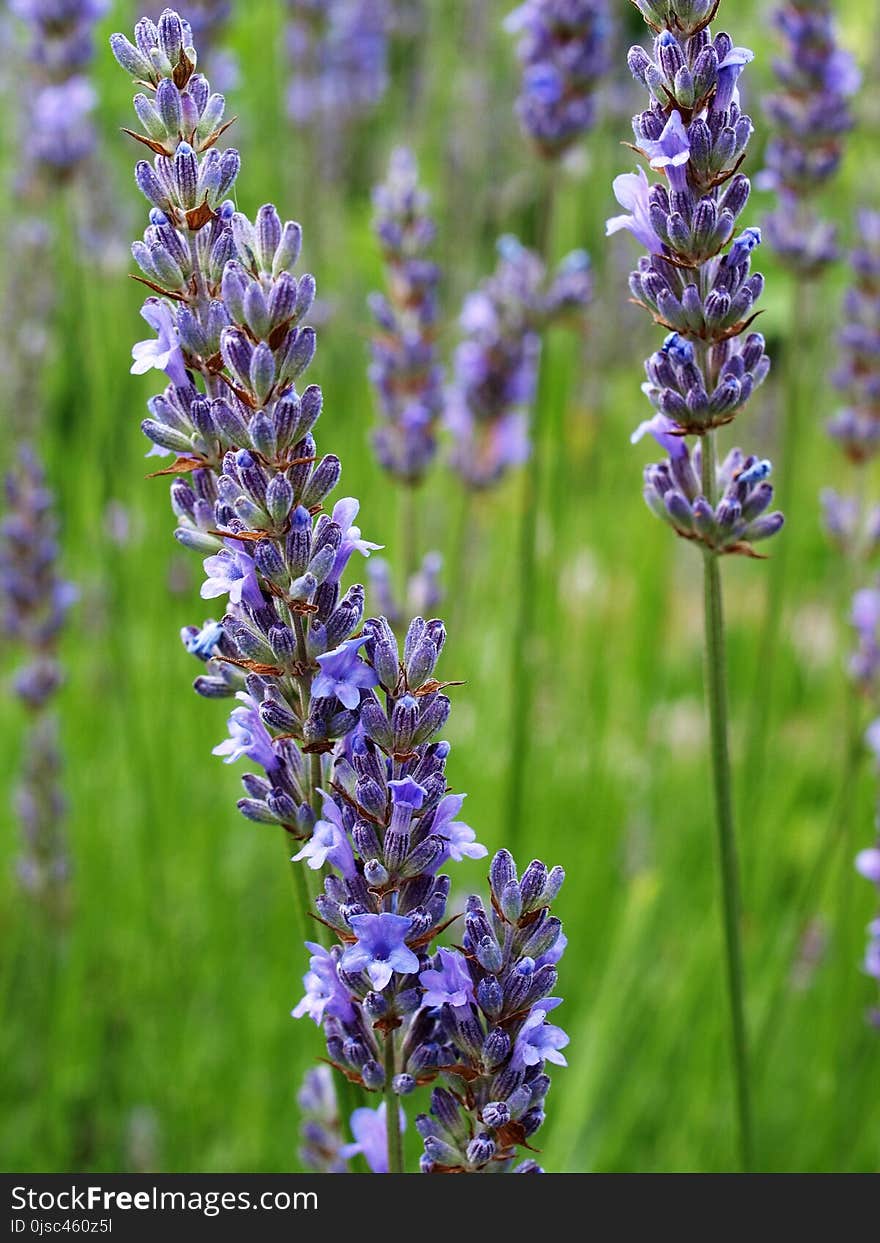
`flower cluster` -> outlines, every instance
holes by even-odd
[[[650,106],[633,119],[634,148],[664,180],[651,184],[643,169],[615,178],[614,193],[627,212],[608,221],[607,233],[629,230],[648,251],[630,277],[631,294],[669,333],[661,349],[647,360],[644,391],[661,416],[644,425],[670,454],[669,460],[647,470],[647,503],[682,535],[719,552],[750,552],[751,540],[773,534],[782,524],[781,515],[761,516],[770,502],[769,465],[735,452],[708,485],[699,483],[682,436],[702,436],[733,419],[770,370],[762,335],[749,331],[764,279],[751,271],[751,255],[762,239],[759,230],[750,226],[737,233],[737,223],[751,195],[749,179],[739,171],[753,130],[751,119],[739,109],[737,81],[753,54],[735,45],[725,32],[713,36],[707,26],[718,7],[693,0],[646,0],[638,5],[656,34],[651,55],[638,45],[627,56],[631,73],[650,92]]]
[[[31,175],[45,174],[56,177],[68,175],[91,154],[95,144],[95,132],[88,117],[96,103],[95,93],[85,73],[93,53],[93,27],[107,9],[106,0],[12,0],[11,9],[28,26],[30,38],[29,54],[32,70],[23,123],[28,134],[27,155],[32,165]]]
[[[758,184],[777,193],[779,205],[766,221],[767,239],[791,269],[805,276],[815,276],[838,255],[834,225],[818,217],[808,200],[835,175],[842,157],[844,136],[853,124],[847,100],[857,90],[861,78],[851,55],[838,46],[834,19],[829,0],[788,0],[774,14],[774,21],[786,44],[786,56],[773,62],[780,89],[768,97],[764,109],[775,131],[767,146],[765,167]]]
[[[592,287],[589,257],[582,249],[569,254],[550,277],[540,257],[509,235],[499,239],[496,272],[466,297],[460,316],[462,339],[454,354],[454,377],[447,396],[445,421],[453,439],[451,463],[468,487],[478,489],[493,485],[511,468],[526,461],[530,453],[529,414],[535,397],[542,330],[557,320],[582,311],[590,302]]]
[[[491,909],[488,913],[478,897],[468,899],[462,952],[440,950],[420,979],[424,988],[424,1023],[434,1022],[433,1043],[455,1061],[445,1071],[449,1086],[434,1088],[429,1114],[416,1119],[425,1149],[422,1165],[427,1172],[473,1172],[510,1167],[518,1146],[531,1139],[544,1120],[543,1103],[550,1085],[545,1063],[567,1064],[561,1051],[569,1042],[566,1034],[546,1018],[561,1002],[552,996],[557,980],[557,966],[566,944],[560,921],[548,911],[564,880],[563,871],[533,860],[519,880],[510,854],[502,849],[493,859],[490,871]],[[514,1172],[539,1172],[533,1162],[526,1161]]]
[[[357,118],[380,102],[388,85],[388,34],[391,17],[386,0],[288,0],[287,50],[292,74],[287,96],[288,115],[298,125],[331,118],[336,124]]]
[[[409,485],[419,482],[436,454],[436,424],[443,406],[443,369],[438,359],[436,337],[438,266],[429,258],[436,227],[427,212],[428,196],[419,186],[417,165],[410,151],[401,147],[392,153],[387,180],[374,190],[374,227],[381,246],[388,276],[388,294],[373,293],[369,304],[378,330],[371,343],[372,364],[369,372],[379,399],[383,422],[374,434],[373,442],[380,465],[394,477]]]
[[[24,842],[18,868],[22,888],[54,906],[63,893],[69,868],[63,829],[64,801],[59,781],[61,764],[55,720],[49,706],[63,679],[57,656],[58,639],[76,592],[70,584],[61,580],[57,572],[58,548],[53,496],[46,485],[43,472],[32,450],[22,449],[15,469],[5,480],[6,511],[0,524],[0,588],[3,604],[3,634],[28,656],[14,677],[12,689],[28,712],[32,722],[25,738],[22,776],[14,799]]]
[[[517,51],[522,68],[522,81],[517,110],[523,130],[544,157],[558,157],[592,126],[595,118],[595,92],[597,83],[609,66],[612,27],[607,0],[525,0],[506,20],[506,28],[519,36]]]
[[[661,413],[640,426],[633,435],[634,442],[647,432],[669,453],[668,460],[645,467],[645,500],[652,512],[671,525],[680,537],[692,540],[718,553],[742,553],[753,556],[752,545],[775,534],[783,524],[783,515],[778,511],[767,513],[773,497],[773,486],[767,481],[771,471],[770,462],[751,456],[745,457],[739,449],[732,449],[716,470],[715,494],[720,498],[713,507],[701,491],[701,447],[698,443],[692,454],[676,425]]]

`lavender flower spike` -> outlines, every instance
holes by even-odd
[[[374,189],[374,228],[382,249],[388,277],[388,295],[374,293],[369,303],[378,330],[372,339],[370,377],[377,393],[383,421],[374,434],[373,441],[379,463],[396,479],[411,485],[420,481],[436,454],[436,424],[443,406],[443,371],[436,346],[437,292],[439,269],[429,256],[436,229],[427,213],[428,195],[419,187],[417,166],[411,152],[401,147],[392,153],[386,182]]]
[[[446,926],[450,882],[443,865],[486,855],[473,830],[459,819],[463,799],[447,789],[448,744],[439,737],[452,707],[435,673],[447,634],[439,618],[414,618],[401,648],[386,618],[365,618],[364,587],[340,585],[353,553],[376,549],[354,525],[359,503],[346,496],[327,513],[326,502],[340,481],[341,465],[335,454],[319,455],[313,434],[323,403],[317,386],[297,387],[316,350],[315,332],[305,321],[316,291],[313,277],[296,273],[302,231],[267,204],[250,220],[226,197],[241,167],[236,151],[219,149],[225,103],[198,72],[189,29],[174,10],[164,10],[158,22],[138,22],[135,45],[117,34],[111,42],[118,61],[135,77],[155,89],[155,117],[137,96],[135,106],[156,156],[137,165],[136,182],[150,205],[145,239],[132,247],[135,260],[159,291],[159,354],[176,340],[181,354],[165,388],[151,400],[143,431],[159,449],[175,455],[171,495],[178,541],[205,560],[204,597],[229,597],[223,620],[184,628],[181,641],[200,666],[194,689],[208,699],[237,697],[227,740],[215,749],[229,763],[245,756],[260,771],[246,772],[240,810],[250,822],[279,826],[297,843],[295,872],[305,910],[308,874],[321,871],[324,889],[313,901],[325,943],[308,942],[309,966],[295,1017],[309,1017],[323,1028],[329,1062],[346,1079],[384,1096],[384,1113],[354,1111],[355,1146],[376,1170],[403,1171],[399,1098],[461,1061],[441,1015],[422,1001],[442,986],[423,973],[448,970],[448,960],[433,958],[434,944]],[[558,926],[544,911],[558,889],[562,874],[531,864],[514,899],[505,889],[503,910],[520,935],[510,934],[518,979],[507,982],[513,1030],[524,1007],[532,1017],[522,1041],[496,1060],[510,1062],[508,1114],[517,1125],[481,1120],[498,1138],[467,1153],[469,1168],[506,1168],[539,1122],[543,1061],[557,1058],[565,1038],[536,1016],[552,1007],[547,995],[560,949]],[[329,1143],[330,1120],[320,1083],[312,1083],[306,1104],[317,1120],[307,1158],[334,1169],[349,1150]],[[583,273],[566,267],[541,295],[541,314],[554,314],[582,297]],[[473,995],[493,1022],[498,1016],[491,984]],[[485,971],[502,971],[489,963],[488,947],[475,942]],[[476,1041],[479,1018],[461,1029]],[[384,1116],[385,1152],[380,1152],[379,1121]],[[476,1055],[473,1040],[461,1056]]]
[[[2,632],[19,646],[25,661],[14,675],[12,690],[30,716],[25,739],[22,775],[15,794],[15,807],[22,831],[22,850],[18,862],[18,875],[22,888],[58,917],[66,910],[70,866],[64,828],[65,802],[60,782],[61,759],[57,738],[58,726],[50,704],[63,679],[56,648],[68,611],[76,596],[73,587],[59,578],[56,566],[58,554],[54,501],[34,452],[23,448],[15,471],[8,474],[5,483],[6,511],[0,523],[0,583],[3,605]]]
[[[589,258],[583,250],[570,253],[550,278],[540,257],[510,235],[498,240],[498,262],[494,274],[466,298],[460,316],[462,339],[455,352],[453,380],[447,395],[445,421],[453,439],[451,464],[469,488],[480,489],[494,485],[512,468],[525,462],[530,454],[529,417],[535,394],[541,347],[541,331],[552,322],[570,313],[577,315],[589,304],[592,292]]]
[[[835,20],[829,0],[789,0],[775,12],[774,21],[785,42],[786,57],[773,61],[780,90],[768,97],[764,110],[775,131],[766,149],[766,167],[758,180],[759,187],[776,190],[779,206],[765,221],[768,241],[788,266],[805,277],[817,276],[837,255],[836,231],[832,223],[820,218],[809,202],[835,175],[841,162],[845,135],[853,123],[848,101],[860,85],[860,75],[852,55],[838,45]]]
[[[525,0],[505,21],[506,30],[518,35],[517,53],[522,67],[522,80],[517,110],[522,128],[543,157],[557,158],[595,124],[595,88],[609,67],[612,26],[607,0]]]
[[[843,325],[838,339],[843,361],[833,377],[846,402],[829,423],[827,430],[853,464],[860,465],[873,459],[880,450],[880,213],[865,210],[858,213],[857,226],[859,242],[850,259],[854,281],[845,295],[843,307]]]
[[[634,147],[651,170],[617,182],[614,192],[630,214],[608,221],[609,234],[626,228],[648,251],[630,277],[630,293],[667,332],[661,346],[647,361],[643,391],[657,413],[637,427],[633,441],[649,433],[667,453],[666,460],[645,468],[644,498],[653,513],[703,552],[706,670],[715,817],[720,849],[727,982],[740,1159],[746,1170],[752,1161],[750,1090],[739,910],[740,901],[729,754],[720,555],[758,556],[753,545],[776,534],[784,523],[781,512],[767,513],[773,494],[770,462],[734,449],[718,466],[715,445],[716,429],[732,421],[770,371],[762,335],[750,330],[765,281],[752,269],[752,256],[762,240],[759,228],[738,224],[750,196],[750,182],[741,171],[754,126],[740,106],[738,80],[754,56],[725,33],[710,32],[721,0],[635,0],[655,36],[650,53],[638,45],[629,50],[628,68],[648,94],[647,108],[633,118]],[[686,438],[699,438],[692,451]]]
[[[93,27],[107,9],[106,0],[12,0],[11,9],[29,28],[30,42],[28,54],[31,65],[31,81],[28,85],[26,128],[29,138],[26,148],[26,157],[33,167],[24,173],[24,177],[47,177],[52,181],[70,176],[92,152],[96,138],[90,115],[97,101],[95,91],[85,75],[93,50]]]
[[[289,21],[286,41],[292,76],[287,98],[288,115],[298,125],[333,120],[337,124],[352,120],[378,104],[384,95],[388,83],[387,54],[388,31],[391,15],[386,0],[288,0]]]

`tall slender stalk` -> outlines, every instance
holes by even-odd
[[[399,533],[400,545],[403,551],[402,569],[401,600],[405,602],[408,595],[409,585],[418,568],[419,560],[419,532],[418,521],[419,509],[416,486],[412,484],[406,484],[400,490],[400,529]]]
[[[384,1070],[385,1074],[384,1095],[386,1110],[386,1123],[388,1166],[388,1173],[404,1173],[403,1149],[399,1113],[399,1102],[392,1085],[395,1073],[394,1031],[387,1031],[384,1038]]]
[[[511,657],[511,737],[505,823],[512,853],[516,856],[523,828],[525,780],[529,747],[529,728],[534,696],[534,672],[528,649],[529,636],[533,633],[537,590],[537,518],[546,463],[545,425],[546,357],[543,351],[532,428],[532,455],[527,468],[522,472],[519,521],[519,594]],[[536,241],[542,258],[549,263],[557,182],[555,163],[548,169],[536,227]]]
[[[704,601],[706,692],[709,712],[713,785],[722,891],[723,928],[731,1028],[731,1042],[735,1083],[740,1163],[746,1172],[752,1169],[752,1129],[747,1038],[744,1008],[744,975],[741,944],[739,879],[732,797],[728,734],[728,710],[724,621],[720,572],[717,552],[707,548],[704,552]],[[701,438],[702,492],[711,505],[715,502],[715,454],[714,433],[710,431]]]

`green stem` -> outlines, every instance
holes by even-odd
[[[511,657],[511,738],[509,755],[506,830],[511,849],[516,857],[523,828],[525,783],[534,695],[534,672],[528,646],[534,627],[537,569],[537,523],[545,465],[545,406],[547,367],[542,357],[537,398],[532,423],[532,457],[522,473],[520,506],[519,597]],[[551,248],[555,196],[557,178],[555,166],[548,170],[536,230],[536,239],[543,259],[547,264]]]
[[[708,548],[704,552],[704,573],[706,688],[710,722],[712,772],[722,890],[723,926],[737,1110],[740,1161],[744,1171],[752,1170],[752,1133],[747,1040],[744,1009],[744,976],[741,945],[739,884],[733,809],[728,737],[728,716],[724,620],[718,555]],[[702,490],[709,504],[715,506],[715,454],[714,435],[710,430],[701,440]]]
[[[418,499],[415,485],[407,484],[401,491],[399,511],[400,515],[400,544],[403,551],[403,568],[401,604],[406,615],[410,584],[418,568],[419,561],[418,526]]]
[[[393,1090],[393,1082],[395,1074],[395,1052],[393,1031],[387,1031],[384,1038],[384,1070],[385,1074],[384,1097],[386,1108],[386,1121],[388,1173],[404,1173],[403,1147],[400,1126],[398,1098]]]

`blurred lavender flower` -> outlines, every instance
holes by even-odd
[[[850,461],[860,465],[874,458],[880,448],[880,212],[865,211],[858,212],[857,222],[858,243],[850,258],[854,279],[845,296],[843,307],[844,323],[838,338],[843,360],[834,377],[836,385],[845,395],[847,404],[835,414],[828,426],[829,433],[841,446]]]
[[[3,633],[19,647],[26,660],[13,677],[12,690],[30,714],[30,726],[25,734],[21,780],[15,794],[15,807],[21,827],[23,844],[17,870],[22,887],[58,916],[65,909],[69,861],[63,825],[65,804],[60,781],[61,761],[57,738],[57,723],[49,705],[61,684],[62,676],[57,656],[58,640],[76,591],[59,577],[56,565],[59,555],[53,497],[46,485],[43,471],[32,449],[21,449],[15,468],[5,480],[6,511],[0,523],[0,592]]]
[[[526,461],[530,453],[529,418],[534,399],[541,348],[541,333],[548,325],[569,315],[578,317],[593,296],[589,257],[584,251],[571,252],[550,277],[541,258],[510,235],[498,240],[498,262],[494,274],[466,298],[459,318],[462,339],[455,352],[453,380],[447,395],[445,421],[453,439],[450,463],[468,487],[477,489],[495,485],[508,470]]]
[[[371,294],[370,306],[378,331],[372,339],[370,376],[378,395],[383,421],[372,439],[381,466],[400,481],[410,485],[420,481],[436,454],[436,423],[443,405],[443,371],[436,344],[438,266],[429,258],[435,235],[434,223],[427,214],[429,198],[419,185],[417,165],[410,151],[400,147],[392,153],[386,181],[374,189],[374,228],[383,252],[388,279],[388,294]]]
[[[766,149],[766,167],[757,181],[760,187],[777,191],[778,208],[766,221],[767,239],[785,263],[803,276],[814,276],[837,257],[836,231],[832,223],[818,217],[809,200],[835,175],[841,161],[844,135],[854,124],[847,101],[859,88],[860,75],[852,56],[838,45],[834,18],[829,0],[789,0],[774,13],[774,22],[786,43],[786,57],[773,62],[780,89],[766,99],[765,111],[775,131]]]
[[[301,1147],[298,1155],[304,1166],[315,1173],[348,1173],[349,1169],[343,1148],[338,1104],[331,1069],[324,1064],[308,1070],[297,1097],[302,1116],[301,1129]]]
[[[386,0],[288,0],[287,50],[291,68],[291,80],[287,97],[288,114],[295,123],[302,124],[332,120],[337,125],[359,118],[381,101],[388,84],[387,45],[391,15]]]
[[[554,158],[565,152],[576,140],[593,126],[595,119],[595,94],[598,83],[609,67],[612,26],[607,0],[526,0],[505,20],[505,29],[519,36],[517,52],[522,68],[522,79],[517,111],[523,130],[543,157]]]
[[[70,175],[93,151],[97,139],[89,117],[96,103],[95,92],[83,73],[92,58],[94,26],[107,9],[106,0],[11,0],[11,10],[28,26],[31,69],[22,120],[28,137],[23,153],[31,169],[21,171],[24,178],[48,174],[52,179]]]

